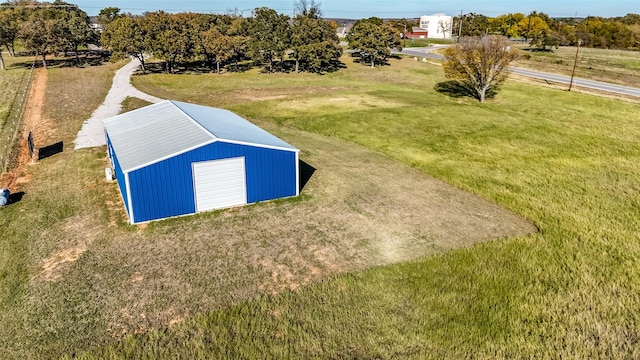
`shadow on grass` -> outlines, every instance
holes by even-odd
[[[299,192],[300,194],[307,183],[311,178],[316,170],[314,167],[305,162],[301,160],[299,160]]]
[[[88,51],[84,52],[79,52],[77,59],[74,52],[69,54],[57,56],[52,58],[48,55],[46,62],[48,68],[71,68],[75,67],[82,68],[86,67],[99,66],[109,62],[110,55],[108,52],[94,51]],[[35,60],[36,67],[42,67],[42,59],[39,55]],[[30,67],[32,62],[24,62],[20,65],[24,67]]]
[[[528,47],[530,48],[525,48],[523,49],[524,51],[535,52],[554,53],[553,48],[546,48]]]
[[[54,57],[48,54],[46,61],[48,68],[66,68],[75,67],[82,68],[86,67],[99,66],[109,62],[110,55],[107,51],[88,50],[86,51],[79,51],[76,59],[75,53],[69,53],[65,55],[61,53]],[[15,62],[10,66],[8,70],[27,68],[30,68],[34,62],[34,54],[27,52],[17,52],[16,56],[24,59],[25,60]],[[41,56],[35,56],[35,67],[43,67]]]
[[[18,202],[21,201],[25,194],[25,193],[21,191],[19,192],[10,194],[7,205],[10,205]]]
[[[41,160],[52,156],[62,152],[63,150],[63,143],[64,142],[60,141],[58,142],[38,149],[38,160]]]
[[[475,89],[468,84],[460,81],[454,80],[442,82],[436,84],[434,88],[437,92],[447,95],[454,98],[469,97],[474,99],[479,100],[479,97]],[[493,98],[496,94],[496,90],[489,89],[485,95],[485,98],[488,99]]]
[[[299,71],[302,72],[314,73],[319,75],[323,75],[327,73],[332,73],[342,69],[347,68],[345,64],[338,60],[326,62],[321,65],[317,66],[313,66],[309,64],[304,62],[300,62],[299,67]],[[295,60],[288,60],[279,65],[278,71],[288,73],[295,73]]]
[[[281,61],[275,60],[271,71],[267,65],[246,60],[236,63],[227,63],[220,66],[221,73],[239,73],[248,71],[255,68],[261,68],[260,72],[266,74],[277,73],[295,73],[295,60],[289,60]],[[170,74],[208,74],[217,72],[215,64],[209,64],[206,62],[187,62],[183,63],[175,63]],[[299,65],[300,72],[314,73],[321,75],[328,73],[332,73],[347,67],[345,64],[338,60],[325,63],[320,66],[314,67],[302,62]],[[145,64],[146,73],[155,73],[153,74],[167,73],[166,63],[162,61],[157,62],[150,62]],[[143,75],[142,71],[138,70],[134,75]]]
[[[389,57],[381,61],[378,59],[374,62],[375,67],[384,66],[389,66],[392,64],[388,61],[391,59],[399,60],[402,59],[402,56],[395,54],[391,54]],[[366,66],[371,66],[371,62],[370,60],[366,60],[362,57],[360,53],[354,51],[351,55],[353,59],[354,63],[358,63],[363,65]]]

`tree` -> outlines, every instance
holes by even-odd
[[[69,8],[72,10],[64,12],[60,19],[61,21],[64,41],[66,41],[68,48],[75,52],[76,63],[79,61],[78,51],[78,47],[82,45],[87,45],[91,39],[94,39],[94,33],[91,28],[88,15],[83,11],[77,8]]]
[[[259,62],[265,62],[268,64],[269,72],[273,72],[273,62],[274,58],[279,57],[282,63],[284,56],[290,45],[289,41],[290,35],[289,17],[282,14],[278,14],[275,10],[264,7],[254,9],[253,18],[249,19],[248,27],[248,31],[251,38],[249,44],[249,53],[252,59]]]
[[[517,51],[510,48],[508,40],[501,36],[486,36],[481,38],[475,37],[462,38],[459,43],[446,49],[444,53],[445,59],[443,66],[446,77],[457,81],[460,85],[474,93],[480,102],[484,102],[487,95],[492,93],[507,78],[507,66],[518,57]]]
[[[543,29],[540,33],[536,34],[531,40],[530,44],[542,50],[546,51],[548,46],[551,50],[553,48],[558,48],[560,44],[560,35],[557,31],[547,28],[548,29]]]
[[[124,16],[120,12],[120,8],[116,7],[109,7],[101,9],[97,17],[97,22],[100,26],[102,30],[106,30],[111,23],[118,18]]]
[[[439,19],[437,24],[438,28],[438,30],[437,31],[443,34],[443,39],[447,39],[447,35],[448,33],[451,38],[452,34],[452,23],[453,23],[452,19],[446,19],[448,20],[443,19]]]
[[[336,28],[329,23],[319,17],[321,13],[312,0],[311,4],[304,2],[298,5],[298,14],[294,17],[291,28],[291,47],[292,51],[290,55],[295,61],[295,71],[299,73],[301,63],[306,70],[313,71],[319,71],[328,66],[333,62],[338,60],[342,52],[336,32]]]
[[[575,25],[569,23],[570,21],[573,22],[573,21],[569,19],[565,20],[561,19],[556,21],[553,27],[553,30],[558,42],[558,46],[569,46],[577,44],[577,38],[575,29]]]
[[[473,13],[469,13],[462,16],[463,17],[458,16],[454,18],[453,29],[458,29],[461,36],[483,36],[488,34],[489,28],[489,18],[483,15]],[[462,26],[460,26],[460,21],[462,21]]]
[[[9,6],[0,6],[0,47],[5,46],[9,52],[11,56],[15,56],[15,41],[18,37],[20,24],[23,21],[21,12]]]
[[[112,52],[114,57],[119,57],[132,56],[138,59],[141,63],[143,74],[146,70],[144,55],[148,50],[147,29],[144,25],[144,18],[139,16],[134,17],[130,16],[123,16],[116,19],[101,33],[101,42],[104,47]]]
[[[576,33],[586,47],[607,48],[623,49],[633,47],[636,43],[634,32],[631,27],[618,21],[605,19],[598,17],[588,17],[576,26]]]
[[[197,42],[192,32],[193,30],[189,22],[190,15],[188,13],[170,14],[163,11],[158,11],[145,14],[144,18],[145,20],[144,24],[148,31],[147,46],[156,58],[161,59],[165,61],[165,70],[168,74],[173,72],[176,62],[181,61],[183,62],[192,60],[194,56]]]
[[[213,25],[211,28],[202,34],[202,43],[205,51],[215,60],[216,66],[216,72],[220,75],[220,64],[231,59],[233,56],[233,42],[231,37],[223,34]]]
[[[537,12],[532,12],[530,15],[520,21],[519,25],[520,29],[520,34],[527,40],[541,38],[543,37],[545,32],[550,30],[549,25],[545,19],[549,17],[545,15],[541,16]]]
[[[11,35],[17,34],[17,25],[14,32],[12,32],[12,27],[13,23],[11,17],[12,9],[0,9],[0,67],[2,70],[6,70],[5,63],[2,53],[1,47],[5,46],[10,53],[13,46],[16,37]]]
[[[640,14],[635,14],[629,13],[623,17],[615,18],[615,20],[620,22],[626,25],[640,25]]]
[[[46,55],[56,52],[74,50],[78,59],[77,49],[80,45],[87,44],[89,40],[93,38],[94,34],[90,27],[88,15],[75,5],[60,0],[56,0],[52,3],[43,3],[27,1],[16,2],[6,5],[10,7],[15,5],[19,9],[19,17],[20,23],[18,27],[17,36],[26,50],[34,52],[42,58],[43,67],[47,68]]]
[[[27,50],[32,51],[41,56],[43,67],[47,69],[46,55],[65,48],[66,44],[64,36],[63,24],[61,20],[53,18],[47,14],[46,8],[33,12],[27,21],[20,24],[19,35],[23,45]]]
[[[395,31],[402,34],[402,38],[404,39],[404,36],[405,32],[411,32],[413,27],[418,27],[419,25],[419,19],[407,19],[403,18],[401,19],[388,21],[387,24],[388,24],[393,27]]]
[[[315,0],[297,0],[294,4],[294,11],[296,16],[300,16],[300,15],[305,17],[318,19],[322,17],[322,12],[320,8],[320,3],[316,3]]]
[[[520,36],[520,32],[519,23],[525,18],[524,14],[520,13],[510,13],[501,15],[495,18],[489,19],[490,32],[496,34],[502,35],[511,38]]]
[[[355,50],[354,54],[360,57],[362,63],[366,63],[370,64],[372,68],[377,64],[384,64],[391,54],[391,49],[395,48],[401,50],[402,46],[401,39],[398,33],[392,26],[383,23],[381,19],[373,17],[368,19],[358,20],[353,26],[347,37],[349,48]]]
[[[227,33],[231,36],[231,49],[232,55],[231,60],[237,64],[239,60],[245,58],[248,51],[248,45],[250,37],[248,27],[248,19],[240,17],[233,17]]]

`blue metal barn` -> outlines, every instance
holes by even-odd
[[[175,101],[166,100],[104,120],[109,157],[130,219],[132,224],[204,211],[242,205],[279,198],[299,195],[299,150],[230,111]]]

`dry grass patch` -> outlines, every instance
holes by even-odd
[[[224,96],[235,99],[235,103],[240,103],[248,101],[263,101],[288,99],[311,94],[317,95],[328,94],[346,90],[346,88],[339,86],[328,87],[292,86],[294,87],[274,88],[265,89],[257,88],[245,88],[234,90]],[[308,76],[306,73],[304,76]]]
[[[288,111],[302,111],[304,112],[319,111],[326,113],[352,111],[364,110],[378,108],[392,108],[404,106],[406,105],[399,101],[394,101],[382,99],[371,95],[362,94],[354,95],[341,93],[337,95],[325,97],[321,96],[292,99],[278,103],[279,110]]]
[[[594,49],[581,47],[579,51],[575,76],[583,78],[634,87],[640,87],[640,62],[636,51],[600,49]],[[521,57],[518,61],[518,66],[535,70],[567,75],[571,75],[576,55],[576,47],[561,47],[550,51],[533,51],[521,50]]]

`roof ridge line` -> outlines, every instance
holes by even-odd
[[[212,140],[216,140],[220,139],[220,138],[207,129],[190,115],[177,105],[178,104],[175,103],[180,101],[169,100],[165,100],[169,102],[170,102],[173,106],[183,114],[193,123],[206,133],[212,137]],[[198,104],[193,104],[196,105]]]

